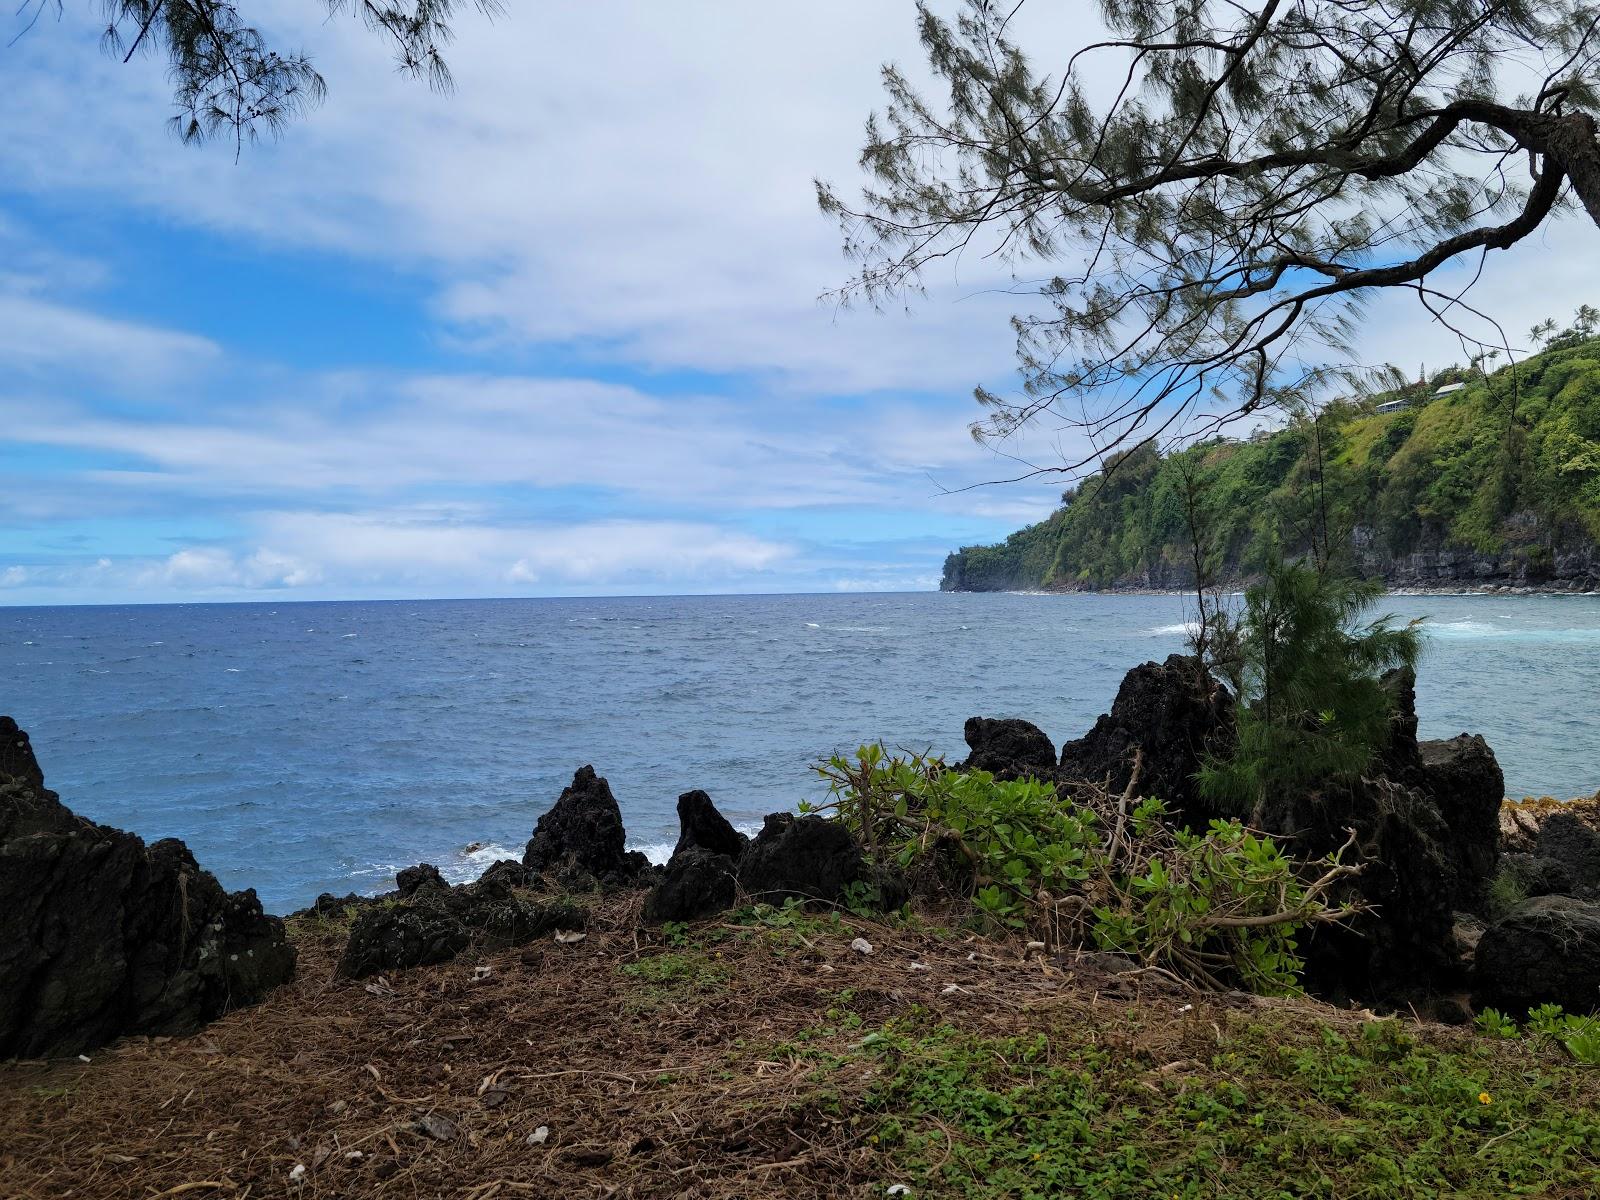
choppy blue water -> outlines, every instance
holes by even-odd
[[[228,887],[255,886],[271,911],[301,906],[320,892],[387,888],[396,867],[427,859],[461,879],[520,847],[576,767],[590,761],[612,781],[634,845],[661,854],[676,836],[675,797],[700,786],[738,823],[821,794],[807,765],[866,740],[960,755],[966,716],[1027,716],[1059,742],[1080,735],[1107,706],[1128,667],[1182,648],[1184,601],[1173,597],[905,594],[40,608],[0,608],[0,706],[31,732],[49,782],[77,812],[152,838],[180,835]],[[1432,617],[1418,700],[1424,737],[1483,732],[1504,764],[1509,794],[1582,795],[1600,788],[1600,597],[1393,597],[1386,610]]]

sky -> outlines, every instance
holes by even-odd
[[[186,147],[166,130],[171,88],[158,58],[121,63],[99,51],[99,5],[73,0],[0,52],[0,491],[0,604],[932,589],[949,550],[996,539],[1052,510],[1062,478],[980,487],[1016,473],[1017,462],[971,441],[972,387],[1015,390],[1009,279],[987,261],[953,260],[905,307],[843,310],[818,298],[849,278],[837,227],[815,209],[814,178],[854,188],[864,120],[882,98],[877,69],[887,60],[920,72],[911,0],[526,2],[493,22],[464,14],[448,57],[458,86],[446,95],[398,76],[385,44],[317,0],[254,0],[248,10],[279,43],[306,48],[329,83],[328,101],[272,143]],[[1476,294],[1514,331],[1592,300],[1593,231],[1567,222],[1497,258]],[[1441,366],[1462,358],[1456,339],[1402,299],[1373,308],[1367,361]],[[1087,40],[1081,5],[1056,6],[1031,19],[1041,48]],[[1061,462],[1079,447],[1041,428],[1011,450],[1034,463]]]

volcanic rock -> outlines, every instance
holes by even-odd
[[[969,771],[987,771],[1004,780],[1027,778],[1053,779],[1057,763],[1057,754],[1053,743],[1039,727],[1025,720],[1010,718],[989,718],[974,716],[965,721],[963,733],[971,752],[959,769]]]
[[[855,840],[840,822],[813,815],[797,816],[790,813],[777,813],[766,816],[761,832],[753,839],[738,863],[738,883],[752,897],[772,904],[791,897],[837,903],[853,883],[878,883]]]
[[[1526,901],[1507,916],[1490,926],[1478,943],[1475,958],[1474,1003],[1480,1007],[1492,1006],[1518,1019],[1530,1008],[1549,1002],[1560,1004],[1571,1013],[1586,1014],[1600,1008],[1600,903],[1563,896],[1545,896]]]
[[[340,976],[357,979],[379,972],[448,961],[475,943],[491,947],[523,944],[553,929],[583,929],[582,911],[562,901],[537,902],[517,894],[502,881],[479,882],[458,887],[421,887],[407,899],[368,906],[357,915],[337,969]]]
[[[1462,909],[1481,909],[1488,884],[1497,870],[1499,854],[1499,814],[1505,793],[1504,777],[1492,750],[1481,736],[1462,734],[1452,739],[1418,743],[1421,770],[1420,787],[1432,800],[1449,827],[1450,853],[1460,877],[1453,903]]]
[[[738,888],[736,864],[734,858],[697,845],[692,845],[675,853],[667,865],[660,881],[648,895],[645,906],[646,919],[655,922],[695,920],[716,914],[732,907],[736,901]]]
[[[599,879],[638,872],[640,861],[628,857],[625,851],[625,833],[620,810],[606,779],[597,775],[592,766],[587,765],[577,770],[571,783],[538,822],[521,861],[530,870],[561,872],[581,871]]]
[[[212,874],[201,870],[183,842],[168,838],[147,846],[138,836],[77,817],[47,788],[26,736],[9,717],[0,717],[0,1057],[68,1055],[81,1052],[124,1034],[187,1034],[232,1008],[253,1003],[294,974],[295,956],[279,919],[265,915],[253,890],[227,894]]]
[[[508,887],[517,888],[529,887],[537,882],[538,876],[521,863],[511,859],[502,859],[495,862],[488,867],[479,878],[478,883],[498,883]]]
[[[396,883],[399,896],[408,898],[423,886],[440,887],[449,887],[436,866],[426,863],[421,863],[401,870],[396,874]]]
[[[1179,821],[1201,826],[1217,812],[1200,796],[1194,779],[1208,751],[1222,756],[1231,752],[1235,737],[1233,696],[1192,657],[1174,654],[1163,663],[1148,662],[1132,669],[1123,679],[1110,712],[1101,716],[1087,735],[1063,746],[1058,768],[1063,781],[1101,784],[1108,780],[1112,792],[1123,792],[1131,778],[1136,753],[1142,761],[1138,793],[1163,800]]]
[[[715,807],[707,793],[700,790],[691,790],[678,797],[677,810],[680,822],[680,835],[674,850],[674,856],[692,847],[699,847],[716,854],[737,858],[744,850],[749,841],[747,836],[737,831]]]

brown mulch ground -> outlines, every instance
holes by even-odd
[[[693,951],[711,963],[710,978],[659,985],[623,968],[672,949],[639,925],[636,899],[598,905],[584,941],[567,947],[551,941],[360,982],[335,979],[333,969],[343,938],[336,932],[301,931],[299,978],[258,1006],[235,1012],[191,1038],[130,1039],[78,1061],[0,1065],[0,1197],[456,1197],[857,1196],[872,1193],[874,1153],[849,1121],[820,1110],[805,1086],[814,1065],[783,1045],[820,1022],[842,991],[864,1022],[882,1022],[916,1005],[967,1028],[1005,1030],[1127,1008],[1136,990],[1177,1012],[1164,981],[1040,961],[1017,944],[924,933],[852,920],[825,936],[725,927],[726,937]],[[1184,1022],[1155,1022],[1142,1037],[1177,1039],[1219,1002],[1209,1002]],[[870,957],[852,952],[848,941],[859,931],[875,945]],[[550,1131],[541,1144],[528,1139],[541,1125]]]

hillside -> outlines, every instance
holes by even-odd
[[[1304,551],[1325,519],[1329,544],[1361,573],[1398,587],[1527,586],[1559,591],[1600,588],[1600,340],[1587,325],[1554,338],[1543,353],[1489,374],[1454,367],[1411,389],[1329,405],[1315,427],[1307,420],[1248,440],[1214,439],[1163,455],[1150,445],[1128,453],[1066,493],[1057,512],[996,545],[966,547],[946,558],[943,590],[1187,588],[1193,580],[1191,541],[1185,516],[1185,476],[1190,476],[1221,580],[1247,579],[1262,550],[1275,541],[1291,554]],[[1319,440],[1326,484],[1324,518],[1316,486]],[[1380,413],[1398,399],[1408,407]]]

